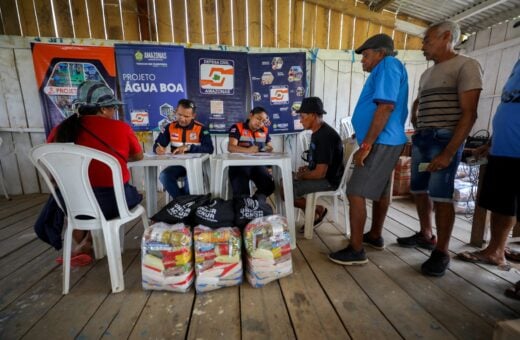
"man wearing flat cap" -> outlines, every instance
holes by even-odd
[[[401,62],[395,58],[394,43],[387,34],[377,34],[364,42],[355,52],[362,55],[363,70],[370,73],[354,111],[352,121],[357,141],[360,146],[353,156],[355,167],[347,186],[347,194],[350,206],[349,213],[351,232],[350,242],[347,248],[329,254],[330,261],[344,265],[360,265],[368,262],[363,245],[367,245],[380,250],[384,248],[382,230],[390,200],[391,176],[407,139],[404,130],[404,126],[408,112],[407,106],[408,96],[408,79],[406,70]],[[373,200],[371,230],[364,235],[363,232],[367,216],[366,207],[366,199]]]
[[[305,130],[311,130],[312,132],[309,148],[301,157],[308,163],[306,166],[300,167],[294,177],[293,187],[294,195],[294,205],[304,211],[306,206],[306,200],[303,196],[310,193],[336,190],[343,174],[343,145],[341,139],[336,130],[323,121],[323,114],[327,114],[323,108],[323,104],[320,98],[316,97],[308,97],[303,99],[300,109],[296,112],[300,114],[300,121]],[[327,213],[327,209],[320,205],[316,205],[314,225],[319,224],[323,219]]]

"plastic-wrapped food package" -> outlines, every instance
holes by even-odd
[[[209,291],[228,286],[239,285],[242,281],[241,236],[239,229],[235,227],[224,227],[216,229],[212,229],[206,226],[198,225],[194,229],[195,268],[196,272],[195,287],[197,292],[202,292]]]
[[[195,276],[192,258],[192,236],[189,227],[181,223],[172,225],[160,222],[152,225],[145,230],[142,241],[142,285],[144,289],[157,290],[165,290],[179,292],[185,292],[189,290]]]
[[[292,273],[292,263],[290,241],[290,235],[288,229],[286,218],[279,215],[273,215],[255,219],[248,224],[244,231],[244,241],[247,257],[247,264],[246,277],[249,283],[254,287],[261,287],[270,282],[288,275]]]

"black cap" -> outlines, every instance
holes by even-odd
[[[390,51],[394,51],[394,45],[393,41],[391,37],[385,34],[378,34],[373,36],[368,39],[358,48],[355,51],[356,54],[361,54],[364,50],[368,49],[372,49],[385,48]]]
[[[520,26],[520,20],[518,21],[517,22],[513,24],[513,28],[515,28],[519,26]]]
[[[300,108],[295,112],[300,113],[316,113],[320,115],[326,114],[327,113],[323,108],[323,104],[320,98],[318,97],[307,97],[302,100],[302,102]]]

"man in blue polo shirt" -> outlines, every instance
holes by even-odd
[[[356,265],[368,263],[363,244],[382,250],[384,246],[382,229],[390,201],[391,175],[407,140],[404,130],[404,126],[408,112],[407,106],[408,98],[408,79],[406,70],[402,63],[395,58],[394,43],[388,35],[379,34],[370,38],[354,52],[362,55],[363,70],[370,73],[354,111],[352,121],[357,141],[360,147],[353,157],[355,168],[347,186],[347,194],[350,206],[349,213],[351,232],[349,247],[328,255],[331,261],[344,265]],[[364,235],[363,231],[367,216],[366,207],[366,198],[373,201],[371,230]]]

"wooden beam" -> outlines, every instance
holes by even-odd
[[[394,19],[384,16],[379,13],[373,12],[361,4],[355,7],[355,2],[350,0],[306,0],[306,3],[313,3],[323,7],[338,11],[344,14],[363,19],[367,20],[371,22],[390,27],[394,27],[395,21]]]
[[[488,0],[476,6],[470,8],[461,13],[458,14],[448,19],[456,22],[461,21],[491,8],[500,4],[506,2],[506,0]]]
[[[370,9],[375,12],[379,12],[389,5],[395,1],[393,0],[382,0],[372,6],[370,6]]]

